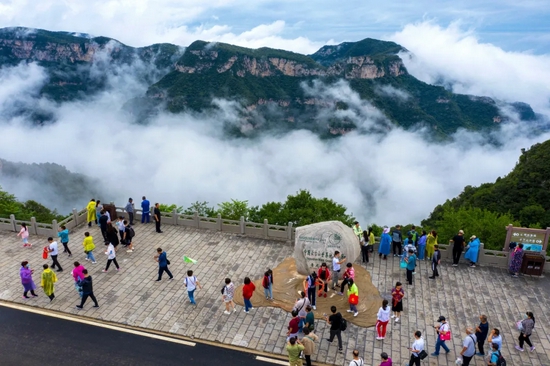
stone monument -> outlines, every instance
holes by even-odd
[[[347,258],[346,262],[354,262],[360,254],[360,246],[359,241],[352,228],[345,225],[339,221],[329,221],[298,227],[296,228],[294,257],[298,273],[306,275],[320,267],[321,263],[326,262],[330,269],[334,252],[338,251]]]

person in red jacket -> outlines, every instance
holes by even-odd
[[[328,268],[326,263],[322,263],[320,268],[318,270],[317,274],[319,279],[323,281],[325,285],[319,285],[318,297],[322,296],[326,298],[327,296],[328,284],[331,277],[331,274],[329,268]]]
[[[249,310],[250,310],[254,309],[250,300],[253,295],[253,293],[255,290],[255,286],[253,282],[252,282],[248,276],[244,280],[244,284],[242,292],[243,294],[245,308],[244,312],[249,314]]]

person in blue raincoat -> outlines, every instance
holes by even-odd
[[[386,225],[381,236],[378,252],[379,250],[379,257],[385,256],[383,258],[385,261],[390,253],[390,248],[392,240],[389,234],[390,230]]]
[[[470,241],[468,245],[469,248],[465,254],[465,259],[469,260],[471,263],[470,262],[470,267],[476,267],[476,263],[478,259],[479,250],[480,246],[480,241],[474,234],[470,239]]]

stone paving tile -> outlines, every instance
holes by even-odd
[[[109,273],[101,273],[106,261],[97,226],[90,229],[98,247],[94,253],[99,264],[94,265],[84,260],[81,244],[86,227],[79,227],[72,231],[70,245],[73,258],[61,253],[59,259],[65,271],[57,276],[56,299],[51,304],[39,288],[37,299],[23,300],[19,274],[20,261],[28,260],[35,271],[34,279],[38,286],[42,264],[51,262],[41,259],[42,249],[47,243],[44,237],[31,237],[32,249],[24,249],[14,232],[0,232],[0,249],[4,255],[0,257],[0,299],[140,327],[279,354],[284,354],[286,328],[291,316],[280,308],[259,308],[246,315],[239,306],[236,314],[224,315],[220,292],[225,277],[231,277],[237,285],[246,276],[259,280],[266,268],[273,268],[285,258],[292,255],[292,246],[283,242],[243,237],[226,233],[163,225],[163,234],[155,233],[153,224],[136,224],[135,253],[126,253],[122,247],[116,255],[122,270],[118,273],[112,268]],[[329,364],[348,365],[352,349],[359,349],[368,365],[379,365],[381,351],[387,352],[398,366],[410,358],[407,350],[415,330],[423,331],[429,353],[434,351],[435,333],[432,327],[439,315],[445,315],[450,323],[454,338],[449,342],[450,356],[429,357],[422,365],[452,365],[461,348],[464,327],[477,325],[479,313],[487,313],[491,327],[499,327],[504,337],[503,353],[510,365],[550,366],[550,319],[546,311],[550,304],[550,282],[548,278],[525,277],[513,280],[504,270],[484,267],[470,268],[463,265],[455,269],[445,262],[441,269],[441,279],[429,281],[429,263],[420,260],[413,288],[406,286],[405,310],[401,323],[389,325],[386,340],[377,342],[374,328],[360,328],[351,324],[343,335],[344,353],[338,353],[336,343],[332,345],[322,339],[312,360]],[[374,263],[368,266],[374,284],[385,298],[389,296],[395,281],[405,282],[398,260],[391,257],[384,261],[375,256]],[[95,310],[89,300],[83,311],[73,308],[79,301],[70,273],[75,259],[85,264],[94,279],[94,290],[101,307]],[[515,322],[528,310],[533,311],[537,320],[532,339],[537,351],[520,353],[513,349],[519,332],[514,329]],[[171,261],[170,269],[175,277],[174,281],[155,282],[158,266],[153,257],[158,246],[166,250]],[[187,269],[193,269],[204,289],[196,291],[197,307],[191,306],[182,283]],[[320,339],[329,338],[328,326],[319,320],[316,326]],[[199,262],[194,265],[183,263],[183,254],[195,259]],[[479,366],[486,364],[477,356],[471,364]]]

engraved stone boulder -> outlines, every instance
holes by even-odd
[[[301,274],[306,275],[320,267],[321,263],[326,262],[328,266],[332,269],[331,263],[335,251],[338,251],[346,257],[346,262],[354,262],[360,254],[360,246],[359,241],[352,228],[345,225],[339,221],[329,221],[298,227],[296,227],[294,256],[296,263],[297,271]],[[345,268],[344,264],[341,268]]]

